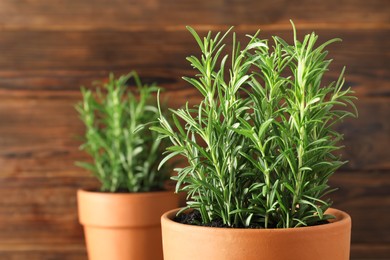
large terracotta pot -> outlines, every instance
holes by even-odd
[[[162,217],[163,250],[165,260],[181,260],[185,259],[198,260],[210,259],[215,260],[311,260],[349,260],[350,247],[351,219],[347,213],[334,209],[329,209],[327,213],[334,215],[336,220],[328,224],[309,227],[305,227],[284,229],[249,229],[217,228],[196,226],[178,223],[172,220],[178,210],[176,209],[165,213]]]
[[[168,210],[178,207],[178,198],[172,191],[160,192],[136,193],[107,193],[78,190],[78,203],[79,221],[84,227],[84,231],[89,260],[154,260],[163,259],[162,250],[160,218],[162,214]]]

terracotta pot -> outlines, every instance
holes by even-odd
[[[138,193],[107,193],[79,190],[77,195],[78,197],[78,203],[79,221],[84,227],[84,231],[89,260],[94,260],[154,260],[163,259],[162,250],[160,218],[163,213],[178,206],[178,198],[172,191],[160,192]]]
[[[316,260],[349,260],[351,225],[351,218],[344,212],[334,209],[330,209],[326,212],[336,216],[336,220],[328,224],[310,227],[306,227],[283,229],[249,229],[217,228],[196,226],[178,223],[172,220],[178,210],[176,209],[165,213],[162,217],[163,250],[165,260],[184,260],[182,259],[201,260],[209,259],[218,260]]]

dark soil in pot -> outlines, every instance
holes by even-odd
[[[181,213],[173,219],[176,222],[184,224],[200,226],[214,227],[227,228],[241,228],[258,229],[262,229],[265,227],[260,224],[255,223],[247,227],[241,226],[230,227],[224,224],[222,220],[223,219],[218,219],[214,220],[210,223],[204,224],[202,224],[201,213],[197,210],[191,210],[193,211],[183,212]],[[312,226],[322,225],[330,223],[328,220],[321,220],[323,221],[319,221],[313,225]],[[277,227],[271,226],[269,227],[271,228],[275,228]]]

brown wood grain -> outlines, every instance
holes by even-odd
[[[147,82],[158,82],[171,91],[188,87],[181,79],[181,75],[193,75],[194,73],[185,58],[192,53],[199,53],[198,48],[188,31],[172,31],[167,32],[151,30],[127,33],[109,31],[105,32],[83,32],[9,31],[0,33],[0,51],[2,55],[0,62],[0,89],[20,90],[24,89],[39,90],[78,90],[80,85],[89,85],[92,80],[105,78],[110,70],[118,74],[128,72],[135,68]],[[387,70],[390,64],[389,53],[379,50],[385,50],[390,44],[390,29],[356,30],[338,31],[323,29],[315,30],[320,36],[320,42],[333,38],[338,37],[343,39],[343,44],[335,43],[329,47],[330,52],[329,57],[334,59],[327,77],[328,81],[335,80],[343,66],[347,66],[346,77],[347,85],[352,86],[359,96],[382,97],[389,97],[389,77]],[[262,37],[269,38],[271,34],[279,35],[291,41],[292,37],[291,28],[283,30],[266,30],[262,31]],[[241,39],[248,31],[240,29],[236,30]],[[311,31],[301,30],[299,36]]]
[[[35,95],[35,99],[31,96],[3,97],[0,106],[0,137],[0,160],[4,165],[2,172],[2,176],[53,176],[66,175],[74,176],[77,169],[74,165],[74,161],[83,160],[87,158],[78,148],[83,131],[83,127],[73,106],[77,103],[80,97],[78,92],[73,91],[56,97]],[[348,119],[337,127],[345,136],[344,144],[346,148],[342,150],[344,158],[350,162],[342,168],[346,170],[378,170],[390,168],[390,153],[386,146],[390,141],[390,122],[382,119],[390,117],[390,102],[386,99],[361,98],[357,104],[360,111],[359,119]],[[200,97],[193,89],[183,88],[169,95],[168,104],[174,108],[184,104],[186,98]],[[381,140],[379,143],[374,140]]]
[[[80,244],[41,244],[43,245],[30,244],[16,245],[9,245],[5,248],[0,248],[0,259],[15,260],[23,260],[27,259],[36,260],[86,260],[87,258],[85,247]],[[351,247],[351,260],[387,260],[390,253],[390,247],[386,244],[374,244],[369,245],[365,244],[353,244]]]
[[[82,242],[82,230],[77,218],[76,190],[79,188],[96,188],[96,183],[95,179],[88,177],[59,177],[50,179],[42,177],[43,178],[2,178],[0,182],[19,183],[12,185],[2,186],[0,190],[1,197],[8,199],[0,201],[0,221],[2,224],[0,227],[0,237],[1,245],[16,244],[21,242],[38,244],[47,242],[54,243],[67,243]]]
[[[387,221],[387,218],[390,214],[390,201],[389,197],[390,185],[389,171],[344,172],[340,171],[334,174],[330,181],[330,185],[339,189],[330,195],[334,202],[333,206],[349,213],[352,219],[352,244],[390,244],[390,221]]]
[[[297,23],[306,24],[308,28],[319,27],[332,27],[336,28],[388,26],[390,9],[387,0],[358,1],[354,0],[346,0],[342,1],[332,0],[325,1],[317,0],[313,1],[307,0],[302,1],[280,0],[267,2],[247,0],[241,1],[233,0],[218,0],[214,1],[202,0],[194,2],[169,0],[165,1],[151,0],[138,1],[117,0],[113,1],[105,0],[86,1],[70,0],[66,1],[60,0],[43,1],[37,0],[2,0],[0,4],[0,26],[6,29],[28,29],[75,30],[107,29],[120,30],[137,30],[145,28],[160,28],[172,30],[183,30],[183,26],[197,24],[209,27],[236,25],[245,25],[260,24],[272,27],[279,26],[288,26],[290,18]]]
[[[78,223],[75,191],[81,187],[97,187],[98,183],[89,173],[75,166],[74,161],[89,159],[86,155],[78,150],[83,127],[73,107],[80,98],[79,85],[90,86],[91,80],[105,80],[111,70],[117,75],[136,69],[145,83],[157,82],[167,90],[164,94],[170,106],[177,107],[185,103],[199,101],[199,94],[182,80],[181,76],[195,74],[184,57],[200,51],[184,25],[192,25],[203,35],[209,30],[225,30],[234,25],[239,38],[260,28],[264,37],[279,35],[291,42],[292,36],[290,18],[294,20],[300,36],[313,30],[320,36],[320,42],[337,37],[342,38],[344,42],[331,45],[329,58],[335,59],[324,82],[335,80],[342,67],[347,65],[346,84],[354,89],[358,97],[359,118],[347,120],[337,127],[345,136],[344,158],[350,162],[331,178],[330,184],[340,189],[333,194],[334,206],[351,214],[353,221],[351,259],[387,259],[390,254],[390,156],[390,85],[389,81],[390,55],[390,2],[386,0],[304,1],[278,0],[274,1],[236,0],[199,1],[149,0],[97,0],[91,1],[65,0],[2,0],[0,4],[0,259],[42,259],[71,260],[86,259],[82,228]]]
[[[75,192],[78,187],[96,187],[96,181],[80,173],[81,177],[64,177],[50,178],[40,177],[22,178],[18,177],[10,178],[2,178],[0,182],[6,182],[10,184],[0,186],[0,196],[8,199],[1,201],[0,221],[10,225],[1,225],[0,239],[7,243],[15,243],[19,241],[19,235],[23,234],[24,241],[37,242],[43,243],[56,232],[62,235],[54,237],[49,242],[70,242],[75,238],[80,237],[80,227],[77,222]],[[334,206],[348,212],[353,218],[353,243],[390,243],[390,236],[388,232],[390,226],[388,222],[377,221],[378,216],[388,216],[390,212],[390,201],[386,196],[390,189],[389,172],[338,172],[331,178],[331,186],[340,188],[332,194]],[[43,223],[46,223],[45,228],[41,228]]]
[[[389,255],[390,255],[390,246],[387,244],[352,244],[351,249],[351,260],[387,260]]]
[[[63,244],[50,243],[38,244],[31,244],[26,243],[22,244],[9,244],[4,246],[0,245],[0,259],[15,260],[24,260],[28,259],[35,260],[86,260],[87,258],[85,247],[82,243],[72,244]]]

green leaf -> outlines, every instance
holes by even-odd
[[[197,42],[203,53],[205,50],[204,46],[199,36],[193,28],[189,26],[186,26],[187,30],[191,33]]]
[[[163,158],[159,164],[157,169],[160,170],[164,163],[165,163],[170,159],[180,154],[180,152],[176,151],[177,152],[172,152],[167,155]]]

